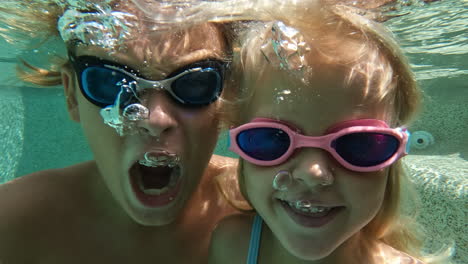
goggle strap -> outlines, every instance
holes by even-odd
[[[411,139],[410,141],[411,135],[411,134],[409,130],[405,128],[402,128],[402,131],[405,135],[406,133],[406,139],[405,154],[409,154],[410,152],[410,145]]]

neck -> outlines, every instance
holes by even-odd
[[[370,253],[374,244],[368,241],[360,231],[347,240],[336,249],[330,256],[330,261],[325,263],[348,263],[352,264],[369,263],[373,263],[371,258]]]
[[[265,229],[268,230],[262,238],[262,248],[268,248],[269,253],[274,252],[268,262],[275,263],[293,263],[298,264],[302,263],[315,264],[338,264],[343,263],[352,264],[373,263],[369,253],[372,251],[372,247],[371,243],[367,243],[362,234],[358,233],[354,235],[343,243],[330,254],[324,258],[312,261],[303,260],[296,257],[283,247],[280,242],[268,228]]]

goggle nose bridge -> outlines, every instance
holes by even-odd
[[[127,83],[128,82],[124,79],[122,85],[125,85],[133,91],[135,92],[139,92],[148,89],[164,90],[168,90],[164,84],[164,83],[169,82],[178,77],[179,75],[175,76],[172,78],[165,79],[157,81],[149,80],[139,77],[132,73],[111,65],[106,65],[106,67],[115,71],[117,71],[133,79],[131,81]]]
[[[296,133],[295,132],[292,138],[296,138],[296,140],[292,146],[293,149],[301,148],[306,147],[318,148],[326,150],[329,150],[330,145],[328,144],[330,140],[328,139],[334,136],[333,134],[332,134],[321,136],[316,137],[306,136]]]

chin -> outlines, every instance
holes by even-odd
[[[323,259],[327,257],[332,253],[327,251],[326,252],[310,251],[308,252],[297,252],[291,253],[298,258],[303,260],[310,261],[315,261]]]
[[[172,216],[168,215],[152,216],[146,216],[142,215],[144,216],[140,216],[133,218],[135,222],[136,222],[141,225],[150,227],[153,226],[155,227],[160,226],[164,226],[168,225],[172,223],[177,219],[177,215]]]
[[[178,166],[171,167],[165,166],[150,168],[144,167],[136,162],[130,169],[127,177],[128,181],[124,186],[122,203],[128,216],[137,223],[144,226],[165,226],[177,221],[185,209],[189,196],[191,182],[189,178],[184,174],[182,169]]]
[[[144,226],[163,226],[171,224],[177,220],[184,209],[184,201],[177,201],[176,203],[167,208],[161,209],[135,208],[131,209],[128,215],[137,223]]]
[[[320,243],[320,241],[313,243],[307,243],[307,241],[300,241],[293,243],[283,244],[283,247],[292,255],[299,259],[309,261],[315,261],[323,259],[328,257],[336,250],[338,246],[334,247],[335,246],[328,246]]]

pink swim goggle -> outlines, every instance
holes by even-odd
[[[228,148],[250,163],[261,166],[276,166],[286,161],[298,148],[307,147],[319,148],[328,152],[344,167],[352,171],[363,172],[376,171],[387,167],[408,153],[410,132],[405,128],[390,128],[383,120],[369,119],[354,120],[342,122],[328,129],[326,135],[317,137],[306,136],[299,133],[289,125],[280,121],[264,118],[257,118],[228,132],[231,146]]]

